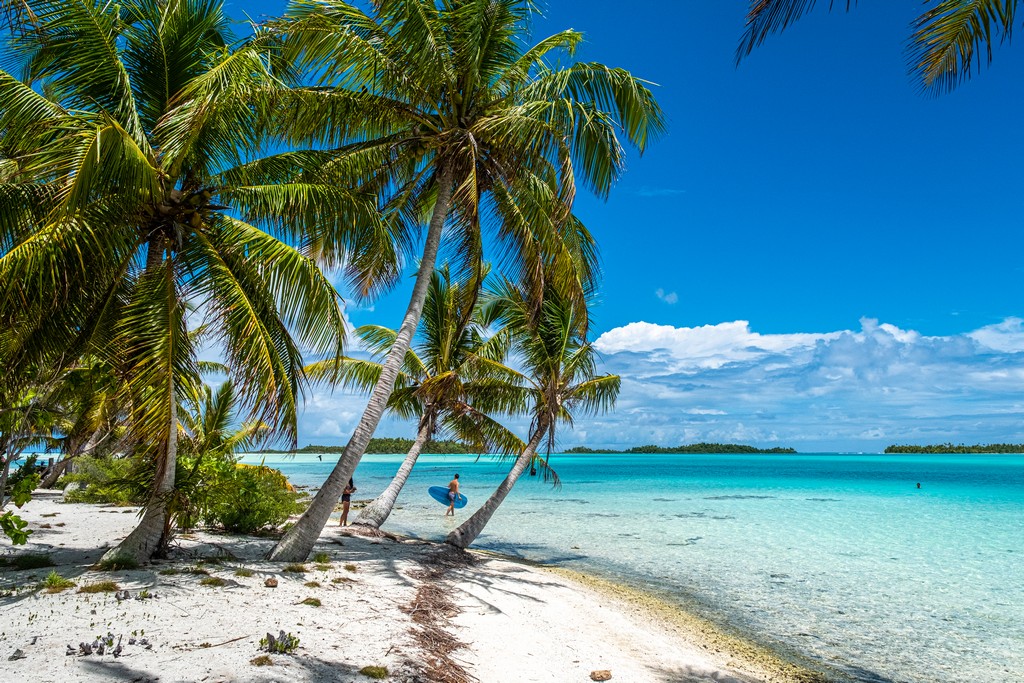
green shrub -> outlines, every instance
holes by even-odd
[[[326,552],[321,551],[316,553],[312,557],[312,561],[317,564],[325,564],[329,565],[331,562],[331,556]]]
[[[200,585],[212,587],[224,587],[227,583],[225,580],[219,577],[212,576],[208,576],[200,580]]]
[[[254,574],[253,570],[248,568],[240,567],[235,570],[234,575],[241,577],[250,577]]]
[[[66,492],[65,500],[74,503],[104,503],[116,505],[142,505],[146,500],[152,475],[151,468],[134,457],[99,457],[81,456],[75,460],[75,472],[63,476],[62,484],[77,483],[82,487]]]
[[[309,597],[305,599],[299,604],[316,607],[321,607],[322,603],[318,598]]]
[[[282,570],[283,572],[294,573],[304,573],[308,570],[305,565],[300,563],[286,565]]]
[[[218,494],[209,502],[207,521],[220,526],[229,532],[250,534],[269,528],[276,527],[286,521],[288,517],[301,511],[302,506],[299,502],[303,496],[292,489],[287,480],[280,472],[269,467],[237,465],[227,476],[229,480],[214,489]]]

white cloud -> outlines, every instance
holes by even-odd
[[[657,298],[666,303],[671,305],[678,302],[678,294],[675,292],[666,293],[664,289],[659,288],[654,292]]]
[[[731,440],[766,445],[789,445],[804,451],[815,449],[877,450],[891,443],[1024,441],[1024,407],[1020,398],[1024,387],[1024,321],[1014,318],[962,335],[934,337],[864,317],[859,329],[817,333],[759,334],[745,320],[689,328],[637,322],[605,332],[594,342],[604,357],[604,370],[624,376],[617,409],[597,424],[587,423],[589,445],[623,446],[655,442],[667,445],[699,441]],[[580,443],[565,435],[563,442],[568,445]]]

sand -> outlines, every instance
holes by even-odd
[[[442,546],[407,539],[360,537],[332,525],[324,531],[314,553],[327,553],[330,564],[305,563],[305,572],[286,571],[287,565],[262,561],[274,539],[203,533],[178,535],[170,558],[130,571],[99,571],[93,567],[105,549],[127,534],[136,522],[138,509],[60,503],[60,492],[42,492],[20,512],[35,532],[26,548],[0,544],[0,559],[31,552],[47,554],[57,566],[26,570],[0,565],[0,681],[78,682],[107,681],[371,681],[361,670],[365,667],[387,667],[389,681],[481,682],[485,683],[590,681],[592,672],[607,670],[613,681],[636,683],[708,681],[747,683],[801,679],[726,645],[713,635],[671,617],[671,610],[597,581],[480,553],[458,553]],[[300,639],[292,654],[267,654],[260,666],[260,638],[283,631]],[[79,645],[109,635],[123,647],[119,656],[80,653]],[[53,570],[77,585],[58,593],[49,593],[37,586]],[[112,580],[123,593],[79,593],[80,587]],[[277,579],[277,588],[266,587],[267,579]]]

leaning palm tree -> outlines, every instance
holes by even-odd
[[[526,410],[531,416],[528,444],[516,460],[509,473],[484,504],[446,538],[446,543],[465,549],[477,538],[531,461],[536,460],[539,446],[546,439],[545,463],[554,444],[557,426],[561,423],[572,424],[576,415],[604,412],[613,406],[620,387],[620,378],[616,375],[596,375],[595,349],[585,339],[584,313],[577,302],[550,286],[546,291],[539,315],[532,315],[534,304],[522,289],[507,282],[491,294],[487,305],[494,308],[497,319],[512,333],[523,370],[522,390],[518,391],[503,389],[494,403],[506,410]]]
[[[474,445],[479,452],[518,453],[523,449],[522,441],[494,419],[472,405],[473,396],[480,391],[492,392],[494,384],[517,374],[501,363],[507,346],[503,335],[487,338],[484,331],[488,323],[473,316],[479,287],[475,281],[453,281],[447,264],[435,271],[427,293],[417,343],[406,353],[406,361],[389,400],[389,409],[399,417],[418,419],[416,437],[395,476],[383,492],[361,511],[354,524],[377,529],[387,520],[424,446],[440,432]],[[310,378],[329,378],[340,375],[341,384],[369,390],[374,386],[382,371],[381,364],[372,360],[341,358],[318,362],[306,368]],[[397,336],[397,331],[369,324],[356,330],[364,345],[377,359],[386,356]]]
[[[249,412],[294,441],[302,372],[301,346],[318,353],[340,353],[344,324],[337,293],[310,256],[341,255],[345,246],[358,243],[378,255],[394,251],[389,243],[373,249],[365,243],[383,234],[373,197],[347,189],[323,163],[331,154],[282,148],[279,103],[290,91],[274,70],[280,65],[275,41],[259,29],[242,41],[232,35],[220,0],[127,0],[119,4],[66,0],[21,0],[4,65],[18,68],[0,74],[0,317],[12,331],[0,335],[0,365],[16,368],[41,362],[65,365],[88,353],[124,370],[121,390],[129,441],[155,465],[154,485],[139,526],[107,555],[146,560],[167,542],[167,499],[173,489],[178,443],[177,405],[199,385],[196,352],[186,328],[187,306],[198,305],[224,354]]]
[[[569,267],[557,275],[580,300],[592,286],[595,252],[588,232],[570,213],[578,182],[604,197],[623,168],[625,156],[618,137],[620,133],[641,151],[663,130],[663,116],[646,84],[625,71],[591,62],[555,68],[549,63],[556,54],[570,57],[583,35],[565,30],[526,48],[533,2],[520,0],[380,0],[368,8],[336,0],[294,0],[282,25],[287,57],[319,78],[320,85],[350,97],[351,107],[369,113],[374,128],[345,125],[345,108],[307,104],[288,128],[298,134],[304,124],[305,136],[342,145],[345,166],[360,185],[377,188],[384,204],[410,224],[428,223],[424,245],[409,305],[365,411],[338,462],[308,509],[271,552],[271,559],[294,561],[306,558],[357,465],[383,413],[417,326],[445,227],[456,267],[471,272],[479,270],[486,232],[501,252],[493,259],[538,295],[543,287],[544,263],[556,257]]]
[[[974,68],[980,69],[983,57],[990,63],[993,56],[993,45],[1010,39],[1016,16],[1017,0],[926,0],[927,7],[913,23],[913,31],[907,48],[909,69],[923,91],[948,92],[970,77]],[[736,53],[737,63],[747,56],[770,35],[783,30],[815,7],[816,0],[749,0],[746,28]],[[844,4],[830,1],[829,8]],[[854,3],[848,0],[845,4],[848,11]]]

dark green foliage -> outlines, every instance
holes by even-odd
[[[948,443],[942,444],[921,446],[913,445],[889,445],[883,453],[892,454],[903,453],[907,454],[918,453],[941,454],[959,454],[982,453],[998,454],[1015,453],[1024,453],[1024,444],[998,444],[976,445],[967,446],[963,444],[955,445]]]
[[[568,449],[563,452],[570,454],[709,454],[796,454],[796,449],[776,447],[768,449],[761,449],[746,445],[732,444],[698,443],[689,445],[683,445],[675,447],[663,447],[655,445],[638,446],[623,450],[613,449],[593,449],[581,446]]]
[[[382,680],[388,677],[389,673],[387,668],[383,666],[366,666],[361,669],[359,673],[369,678],[377,680]]]
[[[64,476],[62,483],[66,484],[77,482],[83,487],[66,493],[65,501],[75,503],[103,503],[117,505],[142,505],[146,500],[152,476],[152,468],[140,460],[132,457],[83,457],[76,459],[76,472]]]
[[[211,587],[223,587],[228,583],[223,579],[219,577],[209,576],[204,578],[199,581],[200,585]]]
[[[49,556],[44,554],[33,553],[14,556],[8,559],[8,563],[15,569],[20,570],[27,570],[56,566]]]
[[[284,476],[277,470],[262,466],[235,466],[219,478],[210,488],[211,493],[204,516],[207,522],[221,526],[227,531],[237,533],[253,533],[282,524],[292,515],[301,512],[303,495],[292,490]]]
[[[82,593],[91,594],[105,592],[115,592],[121,589],[117,583],[110,581],[105,581],[84,585],[79,588],[78,593]]]

